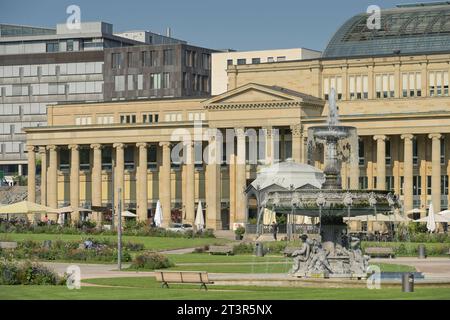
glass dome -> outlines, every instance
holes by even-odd
[[[354,16],[342,25],[335,34],[329,43],[323,54],[323,58],[388,55],[399,54],[421,54],[445,52],[450,51],[450,2],[440,2],[438,3],[400,5],[395,8],[381,11],[381,28],[372,30],[367,27],[367,20],[370,15],[365,13]]]

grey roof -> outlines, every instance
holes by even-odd
[[[322,57],[326,58],[404,54],[421,54],[445,52],[450,52],[450,2],[440,2],[438,3],[399,5],[395,8],[381,11],[381,28],[372,30],[367,27],[368,14],[364,13],[354,16],[341,26],[330,41]]]
[[[320,189],[325,180],[323,172],[316,168],[310,165],[297,163],[289,159],[287,161],[273,164],[273,165],[261,169],[261,171],[257,174],[257,178],[251,183],[252,188],[263,190],[274,185],[289,190],[293,189],[296,190],[308,186],[314,188]]]

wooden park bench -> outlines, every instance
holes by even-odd
[[[233,247],[229,246],[209,246],[209,251],[208,249],[209,254],[213,255],[214,254],[221,254],[232,255],[233,253]]]
[[[1,243],[0,241],[0,249],[16,249],[18,244],[17,243],[17,242],[2,241]]]
[[[203,289],[207,290],[207,284],[212,284],[215,282],[210,281],[207,272],[201,271],[155,271],[156,280],[162,283],[162,288],[169,288],[169,283],[188,284],[200,284],[200,289],[205,288]]]
[[[294,247],[286,247],[283,251],[283,255],[286,257],[291,257],[293,252],[299,249],[300,248]]]
[[[369,247],[365,249],[365,254],[369,255],[371,257],[386,257],[393,258],[395,257],[395,253],[393,249],[394,248],[384,247]]]

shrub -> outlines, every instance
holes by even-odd
[[[174,266],[174,264],[164,255],[154,252],[145,252],[144,254],[138,255],[134,258],[130,267],[132,269],[146,269],[151,270],[167,268]]]
[[[65,277],[59,277],[55,272],[44,266],[38,263],[34,263],[27,261],[21,263],[9,261],[0,261],[0,285],[61,285],[65,283]]]
[[[233,247],[233,253],[236,254],[246,254],[253,253],[255,249],[255,247],[253,243],[241,243],[234,246]]]
[[[236,228],[235,233],[237,236],[241,236],[244,235],[246,230],[245,229],[243,226],[240,226]]]

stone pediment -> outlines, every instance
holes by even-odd
[[[279,87],[262,85],[251,83],[211,98],[205,101],[204,102],[205,108],[209,108],[240,107],[262,105],[274,106],[281,105],[298,105],[302,103],[311,103],[323,106],[324,101],[318,98],[290,90]]]

